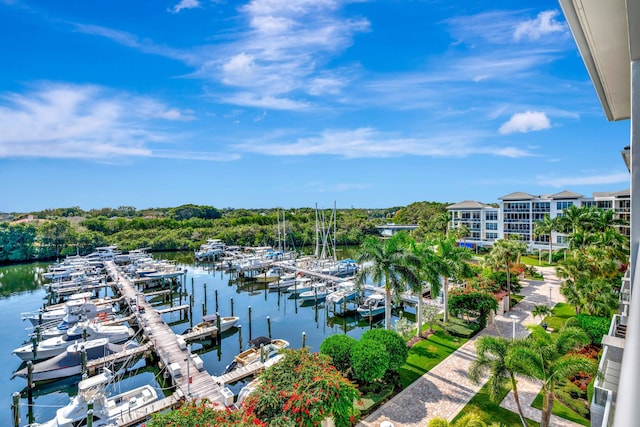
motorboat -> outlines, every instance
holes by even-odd
[[[69,314],[79,316],[84,316],[85,319],[93,319],[100,313],[112,314],[115,310],[112,304],[109,300],[102,300],[93,302],[78,298],[79,299],[72,299],[66,302],[63,307],[58,308],[25,315],[24,319],[28,319],[34,327],[46,323],[62,321],[65,316]]]
[[[361,317],[373,317],[377,315],[381,314],[385,312],[385,296],[381,294],[372,294],[365,299],[361,305],[357,308],[357,312],[359,313]]]
[[[333,288],[327,287],[329,286],[322,284],[324,285],[314,286],[311,290],[303,292],[298,295],[298,299],[304,301],[324,300],[327,296],[329,294],[333,292]]]
[[[113,378],[109,371],[78,382],[78,395],[73,397],[68,405],[57,410],[55,418],[43,423],[30,424],[30,427],[73,427],[87,424],[88,403],[93,401],[93,426],[98,427],[113,426],[118,425],[118,419],[121,414],[138,410],[159,399],[158,394],[151,385],[145,385],[119,394],[112,397],[107,397],[107,387]]]
[[[35,354],[33,344],[27,344],[14,350],[13,353],[25,361],[30,360],[42,360],[56,356],[64,352],[70,344],[76,341],[80,341],[101,338],[108,338],[110,342],[117,343],[126,341],[135,334],[133,329],[127,326],[119,325],[108,326],[91,322],[84,321],[77,324],[68,330],[66,335],[43,340],[37,344]]]
[[[314,285],[319,286],[319,283],[316,282],[309,278],[305,277],[299,275],[295,280],[295,283],[287,288],[287,292],[300,294],[300,293],[312,290]]]
[[[280,276],[278,280],[270,282],[269,281],[268,288],[271,290],[281,289],[290,287],[291,285],[295,284],[296,278],[296,273],[285,273]]]
[[[355,283],[350,281],[346,281],[338,284],[335,290],[326,297],[327,303],[340,304],[353,300],[357,297],[358,293]]]
[[[100,338],[84,342],[77,342],[67,347],[66,351],[50,359],[34,364],[32,370],[32,380],[36,382],[55,380],[76,375],[82,374],[82,353],[85,352],[87,361],[98,359],[113,354],[138,345],[132,342],[125,345],[111,343],[108,338]],[[26,367],[13,373],[13,376],[27,378],[28,371]]]
[[[191,328],[187,329],[183,334],[198,330],[200,328],[205,328],[213,326],[217,326],[217,320],[215,314],[211,314],[203,316],[203,322],[195,325]],[[225,317],[220,317],[220,329],[219,333],[223,333],[231,328],[238,322],[240,318],[236,316],[229,316]]]
[[[242,388],[238,394],[236,401],[236,407],[240,407],[246,398],[257,389],[261,381],[260,378],[255,378],[247,384]],[[284,359],[284,355],[278,354],[264,363],[265,370],[270,367]]]
[[[240,353],[234,357],[234,361],[227,367],[224,373],[230,372],[237,368],[260,362],[265,362],[274,357],[283,349],[289,347],[289,342],[283,339],[271,339],[267,337],[257,337],[250,342],[252,347]]]

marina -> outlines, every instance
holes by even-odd
[[[183,273],[171,282],[177,289],[149,288],[149,294],[144,294],[145,286],[128,279],[113,261],[106,261],[110,298],[121,298],[120,318],[109,322],[137,326],[146,337],[145,343],[118,356],[114,354],[87,363],[88,372],[99,373],[102,367],[118,360],[136,360],[134,372],[139,369],[144,372],[122,380],[119,386],[123,389],[146,383],[152,384],[161,398],[148,407],[141,417],[162,407],[174,407],[181,399],[206,398],[223,405],[229,403],[228,393],[237,394],[253,375],[263,369],[260,361],[224,375],[225,368],[233,362],[236,356],[249,348],[249,341],[259,336],[284,338],[294,349],[304,345],[317,352],[324,337],[337,333],[346,333],[356,338],[369,328],[380,326],[381,318],[360,318],[355,311],[357,305],[350,301],[351,308],[344,313],[324,301],[299,301],[296,296],[268,286],[270,282],[262,282],[240,277],[237,272],[221,271],[206,263],[196,263],[181,253],[157,255],[161,257],[172,256]],[[74,393],[73,386],[67,392],[37,393],[31,400],[31,417],[39,422],[54,417],[55,407],[63,406]],[[6,419],[11,420],[11,392],[21,392],[19,401],[21,425],[29,423],[29,400],[22,378],[15,378],[10,384],[11,388],[4,393]],[[38,287],[22,298],[34,304],[27,308],[18,295],[23,308],[32,309],[41,305],[47,297],[44,287]],[[240,319],[231,328],[219,334],[215,324],[216,312],[222,318],[235,316]],[[326,274],[309,270],[304,272],[315,280],[329,279]],[[130,415],[127,420],[121,419],[122,425],[131,425],[141,421]],[[13,336],[9,342],[19,344],[21,337]],[[333,285],[347,279],[331,277]],[[200,326],[204,317],[210,321],[208,326]],[[15,370],[19,362],[14,358],[12,364]]]

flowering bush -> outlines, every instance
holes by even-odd
[[[330,357],[316,353],[309,353],[307,349],[285,350],[285,358],[281,361],[263,372],[260,376],[261,381],[252,394],[246,398],[240,410],[234,411],[213,405],[208,402],[188,403],[176,410],[165,413],[154,414],[148,427],[243,427],[268,426],[272,427],[307,426],[319,426],[322,420],[331,416],[339,427],[351,426],[355,421],[357,414],[353,404],[359,393],[355,386],[330,364]]]

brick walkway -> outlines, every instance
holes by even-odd
[[[523,286],[521,293],[525,298],[510,311],[496,318],[494,323],[464,345],[369,416],[357,425],[361,427],[378,427],[382,421],[391,421],[395,427],[425,427],[432,418],[441,417],[450,421],[454,418],[485,383],[486,379],[481,380],[481,384],[473,384],[468,378],[467,372],[471,363],[476,357],[475,346],[477,338],[486,335],[512,337],[514,321],[509,317],[514,314],[518,318],[515,322],[515,335],[522,338],[529,333],[525,326],[531,324],[538,323],[530,313],[534,306],[549,303],[549,285],[552,285],[551,296],[553,304],[564,300],[559,292],[560,282],[555,275],[554,268],[538,268],[546,278],[544,282],[533,281]],[[554,424],[553,425],[571,426],[576,424]]]

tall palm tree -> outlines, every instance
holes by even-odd
[[[391,302],[392,294],[398,298],[407,286],[413,286],[420,281],[417,272],[421,262],[410,250],[410,238],[406,233],[400,232],[388,239],[383,240],[376,237],[370,237],[365,240],[356,256],[356,260],[362,267],[358,272],[355,279],[356,285],[361,286],[369,276],[374,283],[384,282],[386,296],[385,305],[385,329],[391,329]]]
[[[557,217],[552,219],[549,214],[545,214],[542,221],[537,221],[534,225],[534,233],[536,236],[549,235],[549,264],[552,264],[553,240],[552,231],[557,231],[559,227],[558,224]]]
[[[557,334],[547,334],[540,328],[535,328],[532,333],[527,339],[527,345],[512,347],[509,351],[505,362],[519,373],[530,378],[536,378],[542,380],[543,406],[540,427],[549,427],[554,400],[554,394],[557,383],[575,375],[580,372],[585,372],[595,374],[597,367],[594,361],[583,355],[573,354],[567,354],[571,351],[591,341],[585,332],[577,328],[565,328]]]
[[[478,358],[474,360],[470,366],[468,373],[472,382],[479,383],[481,376],[489,371],[488,387],[490,399],[495,402],[500,398],[502,385],[508,379],[511,383],[512,389],[520,418],[523,427],[528,427],[528,425],[520,402],[514,370],[508,365],[507,360],[508,352],[513,346],[522,345],[523,340],[514,341],[503,337],[483,336],[477,340],[476,346],[476,350]]]
[[[511,309],[510,301],[511,297],[511,284],[510,269],[513,264],[518,261],[520,257],[526,250],[526,243],[516,240],[502,239],[495,242],[488,257],[485,260],[489,265],[495,268],[500,268],[500,266],[504,266],[506,270],[507,286],[507,310]]]
[[[435,241],[436,249],[435,253],[439,260],[437,267],[439,272],[439,276],[443,278],[443,292],[444,314],[443,321],[448,323],[448,289],[449,279],[453,277],[462,278],[470,276],[470,267],[466,261],[471,259],[471,253],[467,248],[458,246],[455,238],[449,237],[441,236]],[[434,295],[432,290],[432,296]]]
[[[440,265],[441,261],[433,249],[433,244],[429,242],[417,243],[412,244],[412,250],[414,254],[420,261],[420,265],[418,271],[419,281],[411,288],[418,298],[417,316],[416,320],[418,325],[417,332],[417,336],[421,336],[421,330],[423,322],[422,318],[423,306],[423,300],[422,296],[424,283],[428,283],[430,287],[431,296],[437,295],[441,292],[440,272],[442,269]]]

